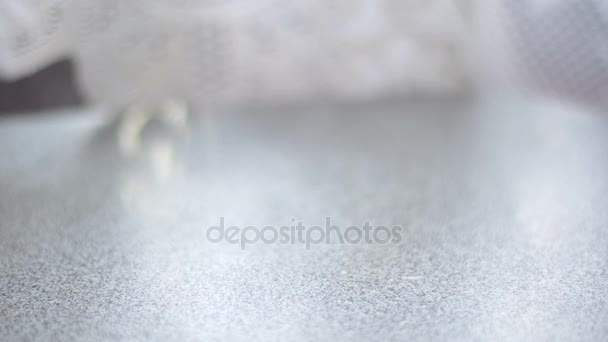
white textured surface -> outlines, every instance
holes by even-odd
[[[301,112],[228,114],[193,124],[188,133],[177,133],[154,123],[146,128],[140,148],[122,155],[116,143],[115,127],[101,124],[96,117],[69,115],[38,119],[3,119],[0,124],[0,334],[3,340],[33,339],[46,340],[230,340],[605,340],[608,335],[608,120],[604,117],[552,108],[506,105],[491,112],[455,103],[437,107],[415,106],[354,109],[322,108]],[[221,216],[236,224],[286,223],[293,216],[308,222],[322,222],[328,214],[337,224],[359,223],[364,220],[403,225],[407,232],[401,245],[320,245],[307,252],[302,246],[258,245],[244,252],[232,245],[206,244],[202,231]]]

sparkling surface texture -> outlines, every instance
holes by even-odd
[[[226,113],[195,117],[185,125],[176,118],[139,123],[126,120],[108,124],[108,116],[70,112],[41,118],[9,118],[0,120],[0,335],[2,339],[81,340],[341,340],[606,340],[608,331],[608,117],[554,106],[508,103],[487,107],[453,103],[441,105],[326,107],[303,110]],[[404,226],[403,241],[397,245],[316,245],[308,251],[301,245],[257,244],[242,252],[238,245],[209,243],[205,238],[205,228],[218,223],[220,215],[231,225],[285,225],[293,217],[308,224],[322,224],[327,216],[343,227],[371,222]]]

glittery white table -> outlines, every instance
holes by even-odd
[[[223,113],[190,119],[188,125],[149,122],[135,134],[97,111],[84,109],[44,116],[0,119],[0,335],[2,340],[315,340],[401,340],[606,340],[608,336],[608,117],[552,106],[506,102],[487,107],[454,102],[434,105],[326,106],[305,109]],[[401,244],[314,245],[308,252],[302,245],[255,244],[242,251],[237,245],[209,243],[204,231],[224,217],[229,225],[288,225],[292,216],[309,224],[322,223],[327,216],[341,226],[371,222],[405,227]]]

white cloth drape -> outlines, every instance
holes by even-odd
[[[304,101],[316,98],[358,98],[410,94],[443,94],[463,89],[469,83],[467,38],[470,34],[470,0],[178,0],[0,0],[0,78],[17,78],[32,72],[61,57],[70,57],[75,60],[80,85],[87,96],[98,103],[121,105],[134,102],[154,102],[162,98],[177,97],[194,103],[209,101],[232,104],[285,101]]]

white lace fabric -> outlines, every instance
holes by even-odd
[[[470,35],[467,0],[202,0],[161,1],[126,0],[0,0],[0,78],[16,78],[29,74],[62,57],[72,57],[76,64],[79,83],[87,97],[97,103],[113,105],[154,102],[164,98],[179,98],[194,103],[246,104],[264,102],[304,101],[317,98],[358,99],[369,97],[414,94],[443,94],[462,90],[470,81],[467,40]]]

